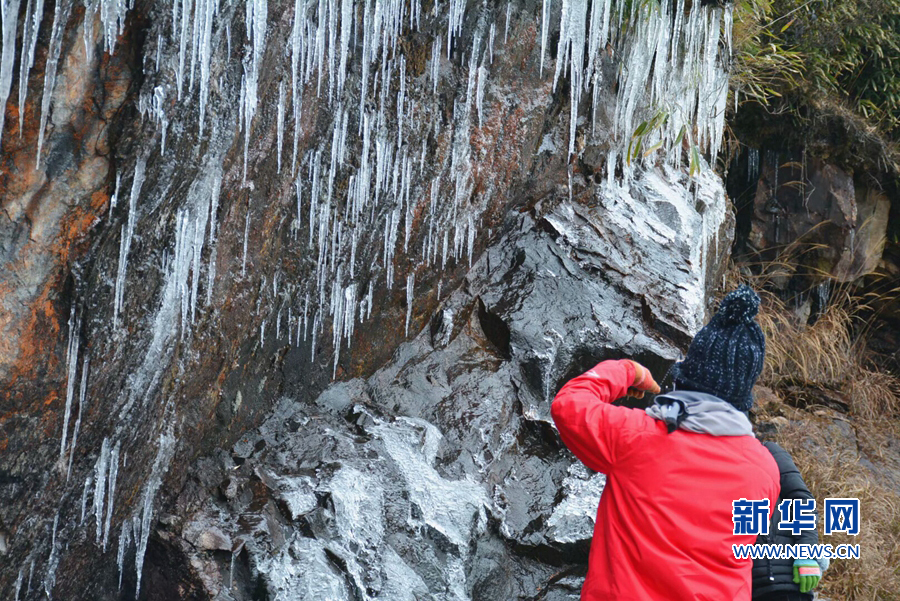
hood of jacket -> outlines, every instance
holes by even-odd
[[[729,403],[711,394],[692,391],[673,391],[656,397],[653,405],[647,408],[646,412],[650,417],[665,422],[670,432],[679,429],[718,436],[754,436],[751,423],[746,415]]]

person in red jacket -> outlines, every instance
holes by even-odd
[[[769,499],[769,514],[760,516],[758,522],[768,521],[779,494],[779,470],[772,456],[754,436],[746,412],[752,405],[751,389],[762,368],[765,340],[755,318],[760,298],[745,285],[723,300],[716,315],[695,337],[684,360],[672,367],[676,390],[658,397],[646,411],[611,405],[612,401],[627,396],[661,392],[648,369],[631,360],[605,361],[567,383],[557,394],[550,409],[564,444],[589,468],[607,474],[607,482],[598,507],[587,576],[581,592],[581,601],[751,601],[751,560],[734,558],[732,544],[754,544],[757,534],[734,535],[733,501]]]

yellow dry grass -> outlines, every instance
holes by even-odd
[[[826,498],[858,498],[860,502],[860,532],[856,537],[840,533],[825,536],[822,529],[823,523],[819,520],[819,542],[833,544],[860,544],[860,559],[834,559],[818,588],[822,596],[832,601],[900,601],[900,495],[886,474],[898,467],[884,464],[876,453],[868,452],[863,456],[858,448],[852,446],[853,437],[837,434],[835,424],[842,416],[827,410],[818,410],[816,414],[793,408],[779,402],[767,404],[760,421],[769,421],[778,413],[788,421],[779,428],[773,438],[790,453],[818,504]],[[857,424],[854,430],[860,446],[883,447],[884,443],[897,435],[887,424],[876,432],[871,424]]]
[[[761,304],[758,320],[766,336],[766,362],[759,383],[773,391],[759,395],[755,413],[758,427],[767,423],[775,428],[771,437],[790,453],[819,505],[827,498],[859,498],[861,510],[860,535],[835,534],[825,537],[819,520],[820,543],[860,545],[861,559],[834,559],[818,589],[823,598],[833,601],[900,601],[900,378],[877,369],[866,354],[866,338],[871,326],[860,316],[871,313],[863,300],[842,289],[832,295],[832,302],[812,325],[805,324],[778,297],[761,289],[769,278],[782,277],[791,270],[786,264],[771,265],[761,270],[763,276],[750,277],[731,270],[729,289],[746,282],[760,292]]]
[[[877,370],[867,354],[867,336],[871,326],[862,317],[869,307],[862,298],[854,296],[844,288],[833,293],[831,303],[812,324],[804,323],[775,295],[762,289],[766,281],[785,275],[777,266],[771,266],[756,277],[741,276],[734,268],[731,272],[732,288],[742,281],[757,290],[761,298],[758,321],[766,337],[766,359],[759,383],[780,392],[786,398],[797,395],[799,389],[805,399],[812,399],[826,391],[847,404],[852,416],[867,420],[889,417],[900,417],[900,377]]]

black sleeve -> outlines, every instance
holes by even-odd
[[[774,442],[763,443],[771,453],[779,468],[781,489],[779,502],[784,499],[814,499],[788,452]],[[785,535],[792,536],[797,544],[816,544],[818,540],[817,530],[805,530],[795,537],[788,532],[782,531]],[[817,507],[816,513],[818,517],[819,513]]]

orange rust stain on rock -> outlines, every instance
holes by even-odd
[[[62,265],[67,265],[78,243],[83,240],[93,225],[97,223],[109,201],[110,196],[104,188],[93,192],[90,203],[87,207],[76,207],[71,210],[62,221],[60,234],[56,246],[56,252]]]
[[[55,391],[51,391],[43,401],[43,405],[46,406],[51,405],[59,399],[59,394]]]
[[[53,302],[57,285],[57,278],[51,278],[46,282],[41,293],[30,307],[29,316],[25,319],[18,342],[19,346],[19,355],[11,370],[11,375],[8,382],[10,389],[17,384],[20,379],[28,380],[33,378],[42,360],[46,360],[48,369],[54,367],[58,360],[53,352],[60,330],[59,316]]]

